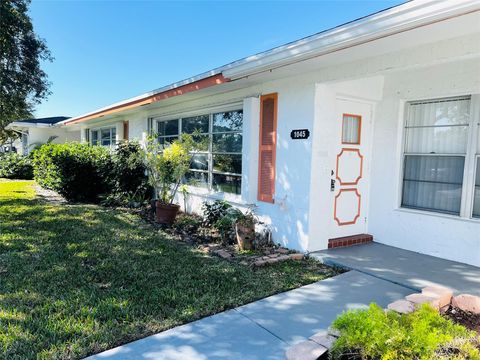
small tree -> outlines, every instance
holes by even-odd
[[[155,189],[157,199],[162,203],[168,205],[173,204],[175,196],[184,177],[190,167],[191,159],[191,151],[193,151],[193,138],[189,135],[182,135],[181,140],[174,141],[171,145],[164,149],[155,136],[149,137],[146,148],[145,160],[148,171],[150,185]]]
[[[35,33],[28,11],[29,0],[0,0],[0,7],[0,128],[0,144],[10,137],[16,136],[13,132],[4,130],[6,126],[13,121],[27,117],[30,117],[35,105],[39,103],[49,95],[49,84],[46,73],[41,68],[41,61],[51,61],[52,58],[44,40],[40,39]]]

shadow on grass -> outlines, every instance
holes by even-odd
[[[0,345],[4,347],[6,357],[33,358],[65,357],[78,358],[139,338],[282,291],[320,279],[322,276],[313,269],[306,271],[298,264],[287,264],[257,271],[207,256],[169,239],[152,228],[145,227],[134,215],[90,205],[45,205],[36,200],[16,199],[0,199],[0,307],[2,311],[0,318]]]

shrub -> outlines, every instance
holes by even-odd
[[[203,225],[206,227],[213,227],[217,221],[224,217],[227,213],[228,209],[233,207],[227,202],[223,200],[217,200],[213,202],[203,202],[202,206],[203,220]]]
[[[182,180],[189,169],[192,156],[191,154],[192,146],[192,136],[184,134],[180,140],[176,140],[169,146],[165,149],[157,140],[154,136],[150,137],[147,143],[147,147],[145,155],[145,163],[148,170],[150,184],[155,190],[159,201],[164,204],[173,204],[173,202]]]
[[[0,178],[18,179],[22,179],[29,180],[33,179],[33,168],[31,158],[27,156],[23,156],[14,152],[8,152],[10,153],[0,154]]]
[[[108,149],[103,147],[77,143],[55,144],[44,144],[33,154],[34,176],[37,183],[43,187],[57,191],[69,201],[98,201],[100,195],[105,194],[109,189],[109,181],[111,177],[112,162],[111,155]]]
[[[403,359],[480,359],[480,354],[478,348],[477,335],[460,325],[455,324],[439,315],[436,310],[425,304],[412,314],[402,315],[392,311],[386,311],[372,303],[367,310],[353,310],[342,314],[332,323],[332,328],[339,331],[340,335],[330,352],[330,358],[335,359],[380,359],[384,360]]]
[[[148,185],[148,178],[146,174],[146,168],[144,164],[144,154],[138,143],[125,142],[120,144],[112,155],[112,167],[108,175],[110,186],[110,191],[103,203],[106,205],[123,205],[131,207],[137,207],[146,201],[151,196],[151,189]]]
[[[173,226],[174,229],[179,232],[191,234],[195,234],[201,226],[202,222],[201,218],[195,215],[183,214],[182,214],[177,217]]]

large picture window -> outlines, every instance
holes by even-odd
[[[194,186],[207,188],[214,191],[241,194],[242,151],[243,110],[235,110],[169,120],[157,120],[158,139],[162,145],[167,146],[173,141],[179,138],[182,133],[193,135],[194,139],[198,144],[198,150],[193,155],[191,167],[186,177],[186,182]]]
[[[470,97],[460,97],[427,101],[411,102],[407,104],[406,115],[402,206],[404,207],[437,212],[460,215],[462,203],[462,193],[467,154],[467,146],[470,128]]]

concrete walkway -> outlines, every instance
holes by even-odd
[[[193,322],[110,350],[88,358],[92,360],[106,359],[110,360],[149,359],[175,360],[240,359],[249,360],[258,359],[277,360],[284,359],[285,350],[291,345],[303,340],[320,331],[326,331],[338,314],[345,310],[363,307],[374,301],[382,307],[412,292],[409,289],[356,271],[351,271],[335,277],[263,299],[244,306]]]
[[[422,254],[377,243],[325,250],[309,254],[327,264],[345,267],[419,291],[423,287],[433,284],[443,285],[452,289],[457,293],[469,293],[475,295],[480,295],[480,268],[469,265]]]

